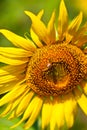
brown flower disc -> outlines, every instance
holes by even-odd
[[[42,96],[56,96],[65,94],[71,91],[78,85],[79,85],[82,80],[85,76],[87,72],[87,60],[83,52],[78,48],[76,46],[63,44],[56,44],[49,46],[45,46],[42,48],[37,50],[32,57],[29,63],[27,72],[26,77],[27,83],[32,90],[33,88],[33,91]]]

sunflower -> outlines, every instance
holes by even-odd
[[[78,104],[87,116],[87,96],[86,98],[87,92],[87,49],[86,47],[87,37],[86,33],[87,29],[87,22],[79,29],[79,27],[82,21],[82,12],[80,12],[78,16],[74,18],[68,26],[68,14],[63,0],[61,0],[59,10],[58,27],[55,26],[55,10],[52,14],[47,26],[40,20],[43,14],[43,9],[36,15],[28,11],[24,12],[32,19],[32,24],[30,30],[30,35],[31,39],[22,37],[15,34],[10,31],[4,29],[0,29],[0,33],[4,35],[9,41],[13,43],[14,47],[0,47],[0,62],[5,64],[0,68],[0,94],[5,94],[0,100],[0,106],[6,105],[5,110],[1,113],[1,117],[8,115],[10,120],[17,117],[21,118],[19,122],[12,127],[16,127],[23,122],[25,122],[24,128],[30,128],[39,116],[41,114],[42,122],[42,129],[44,130],[49,124],[50,130],[54,130],[55,128],[60,129],[66,123],[68,128],[72,127],[77,110],[77,106]]]

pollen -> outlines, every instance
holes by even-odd
[[[80,83],[87,73],[87,60],[82,50],[77,47],[73,45],[67,44],[69,45],[63,44],[57,44],[56,42],[56,44],[48,46],[44,46],[43,48],[37,50],[33,55],[29,62],[26,77],[27,83],[31,89],[41,96],[54,96],[63,95],[71,91],[80,84]]]

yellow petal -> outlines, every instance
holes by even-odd
[[[44,11],[43,9],[37,14],[39,15],[37,15],[39,19],[41,19],[43,15]]]
[[[26,110],[24,114],[23,118],[27,119],[33,111],[34,109],[35,107],[36,109],[37,104],[39,109],[39,104],[38,104],[40,100],[40,98],[36,96],[36,97],[33,98]]]
[[[48,31],[48,34],[50,38],[51,43],[54,43],[56,40],[56,34],[54,25],[55,19],[55,11],[53,12],[47,27]]]
[[[49,124],[52,111],[52,104],[49,100],[45,100],[47,101],[43,104],[42,111],[42,129],[43,129]]]
[[[16,117],[15,114],[15,108],[11,113],[9,117],[7,118],[10,120],[15,118]]]
[[[82,47],[87,41],[87,35],[82,35],[84,36],[80,36],[80,38],[78,40],[77,45],[78,47]]]
[[[0,94],[6,93],[7,92],[13,89],[15,86],[19,81],[20,80],[16,81],[12,81],[11,83],[11,81],[7,83],[2,84],[0,87]]]
[[[10,102],[12,105],[11,109],[10,110],[11,115],[10,115],[9,119],[12,119],[19,116],[20,115],[16,113],[16,110],[19,105],[20,101],[21,102],[28,92],[27,90],[25,93],[24,93],[19,97],[17,99]],[[11,112],[12,112],[12,113],[11,114]],[[14,114],[13,115],[13,113],[14,113]]]
[[[84,86],[82,86],[85,93],[86,95],[87,93],[87,81],[86,83],[85,81]]]
[[[82,12],[80,12],[80,14],[73,20],[69,26],[68,31],[72,36],[78,29],[82,21],[82,15],[83,17]]]
[[[0,99],[0,106],[1,106],[9,102],[10,101],[14,100],[15,99],[19,96],[25,92],[26,84],[21,84],[23,85],[16,85],[14,89],[5,95],[3,95],[5,96]]]
[[[13,108],[18,108],[18,107],[20,103],[25,97],[26,95],[29,91],[30,90],[26,90],[22,95],[17,98],[16,97],[16,101],[15,99],[12,101],[11,101],[13,104],[11,111],[15,109]],[[15,110],[15,115],[17,116],[18,115]]]
[[[73,45],[75,41],[76,40],[76,35],[78,37],[78,33],[77,32],[82,21],[82,15],[83,17],[82,12],[80,12],[80,13],[71,23],[68,28],[68,30],[66,34],[66,42],[69,43],[72,41]],[[78,40],[80,38],[77,39]],[[78,44],[77,43],[77,45],[78,45]]]
[[[38,47],[42,47],[43,45],[39,39],[39,38],[34,31],[32,27],[32,24],[31,26],[30,33],[33,40],[36,44]],[[40,20],[44,12],[42,9],[38,14],[39,15],[37,15]]]
[[[41,20],[37,17],[39,16],[36,16],[32,13],[28,11],[25,11],[26,14],[31,18],[32,22],[32,27],[35,33],[38,35],[39,39],[43,41],[44,43],[49,44],[50,43],[50,39],[48,35],[47,29],[43,22],[41,22]]]
[[[27,51],[23,49],[10,47],[0,47],[0,54],[7,57],[17,58],[20,57],[28,57],[32,56],[33,53],[31,51]]]
[[[22,100],[18,106],[17,110],[16,111],[16,115],[18,115],[27,108],[28,105],[30,101],[34,94],[32,91],[28,93]]]
[[[70,35],[67,31],[65,36],[66,38],[66,43],[68,44],[72,41],[73,37],[73,35]]]
[[[62,127],[64,124],[64,104],[63,103],[59,101],[60,102],[57,101],[55,102],[54,102],[53,106],[52,115],[50,121],[50,130],[54,130],[57,123],[58,128]]]
[[[20,76],[18,80],[14,80],[10,81],[9,79],[9,81],[5,83],[1,83],[0,86],[0,94],[6,93],[6,92],[10,91],[15,88],[16,84],[20,84],[18,83],[23,80],[25,76],[23,75],[24,76]]]
[[[40,41],[38,37],[34,32],[32,28],[30,30],[31,36],[33,40],[36,44],[38,47],[42,47],[43,45]]]
[[[81,91],[75,90],[75,98],[77,102],[85,114],[87,115],[87,97],[82,93],[79,92]]]
[[[4,111],[0,114],[0,117],[2,117],[6,116],[11,109],[12,108],[12,104],[11,103],[9,104],[8,105]]]
[[[0,55],[0,62],[11,65],[19,65],[27,63],[29,59],[28,58],[24,58],[18,59],[8,58],[4,56]]]
[[[30,128],[35,121],[37,117],[38,116],[42,106],[43,100],[40,98],[37,99],[39,100],[36,99],[35,107],[33,109],[32,113],[30,117],[26,123],[24,127],[26,129]]]
[[[12,75],[8,75],[4,76],[1,76],[0,79],[0,84],[6,83],[10,81],[17,80],[19,79],[20,75],[17,76],[19,77]]]
[[[63,39],[63,36],[67,29],[68,25],[68,15],[67,10],[65,5],[64,0],[61,0],[60,7],[59,8],[59,12],[58,25],[58,33],[60,41],[62,37]]]
[[[0,33],[1,33],[10,41],[16,46],[22,48],[26,50],[35,51],[36,49],[36,47],[33,42],[28,39],[27,41],[25,38],[24,38],[20,36],[19,36],[12,32],[4,29],[0,29]]]
[[[74,35],[73,40],[72,38],[72,43],[74,43],[74,42],[79,40],[79,38],[83,36],[87,31],[87,21]]]
[[[77,101],[84,113],[87,115],[87,98],[83,93],[81,96]]]
[[[32,101],[30,103],[25,112],[24,112],[23,118],[18,123],[11,127],[14,128],[18,126],[19,124],[21,124],[24,120],[26,120],[27,118],[32,119],[32,121],[36,119],[36,117],[33,117],[33,116],[36,116],[41,108],[42,105],[42,100],[39,97],[36,96],[36,97],[34,97],[34,99],[32,99]],[[31,120],[29,122],[32,123]],[[29,118],[29,116],[31,117]],[[34,118],[32,119],[32,117]],[[29,124],[30,126],[31,124]],[[40,105],[40,106],[39,106]],[[31,115],[31,116],[30,115]],[[27,125],[28,125],[28,124]],[[27,127],[27,126],[26,126]]]
[[[7,116],[5,115],[12,111],[16,106],[17,108],[17,106],[25,95],[27,93],[25,93],[19,97],[15,100],[9,103],[5,110],[4,109],[3,114],[2,112],[0,116]]]
[[[4,85],[1,89],[0,87],[0,94],[3,94],[13,89],[14,87],[15,86],[10,87],[12,86],[4,87]]]
[[[16,73],[16,75],[24,72],[27,65],[25,64],[23,65],[15,66],[7,65],[3,67],[0,68],[0,76],[8,75],[11,74],[15,75]]]
[[[0,94],[3,94],[9,91],[10,91],[15,88],[15,85],[19,82],[21,82],[19,81],[23,79],[19,79],[18,81],[11,81],[13,82],[9,81],[8,83],[3,83],[0,87]]]
[[[67,98],[64,102],[64,110],[65,118],[68,128],[72,127],[72,126],[74,122],[74,117],[76,109],[76,102],[74,98],[70,93],[67,97]]]

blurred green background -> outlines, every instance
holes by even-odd
[[[36,14],[42,9],[44,9],[44,13],[43,20],[45,23],[46,25],[49,20],[50,17],[53,10],[54,10],[55,8],[57,13],[59,11],[57,11],[59,7],[60,0],[0,0],[0,28],[4,28],[12,31],[22,36],[24,36],[24,33],[29,31],[29,30],[31,23],[30,19],[24,14],[24,10],[28,10],[31,11]],[[69,19],[70,21],[78,14],[80,10],[82,10],[84,15],[83,22],[84,23],[87,19],[87,0],[83,1],[84,0],[65,0],[65,3],[67,7],[69,15]],[[87,130],[87,118],[81,110],[79,108],[78,113],[78,115],[75,120],[75,124],[74,125],[70,130]],[[19,120],[20,119],[16,119],[12,121],[8,121],[7,118],[0,118],[0,130],[10,130],[10,126]],[[7,41],[1,34],[0,37],[0,46],[9,46],[11,45],[9,41]],[[39,130],[37,124],[38,124],[37,121],[36,122],[29,130]],[[14,129],[12,130],[24,130],[22,126],[23,126],[23,124]],[[56,12],[56,19],[58,15]]]

